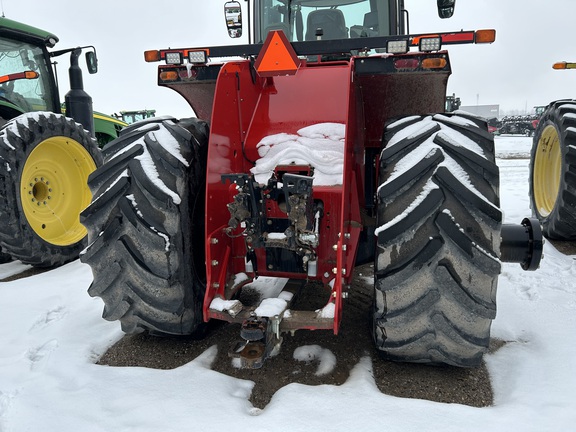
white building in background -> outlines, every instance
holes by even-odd
[[[472,106],[462,106],[458,109],[465,111],[475,114],[488,119],[491,118],[499,118],[499,105],[474,105]]]

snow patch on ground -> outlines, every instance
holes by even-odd
[[[0,264],[0,279],[4,279],[14,275],[19,274],[33,267],[30,265],[24,264],[20,261],[12,261],[5,264]]]
[[[309,363],[317,361],[319,362],[318,368],[314,375],[321,376],[331,373],[335,368],[337,361],[335,355],[330,350],[323,348],[318,345],[308,345],[296,348],[293,355],[293,358],[298,361]]]
[[[533,143],[533,138],[524,136],[509,136],[503,135],[503,136],[494,136],[495,144],[496,157],[502,159],[529,159]]]

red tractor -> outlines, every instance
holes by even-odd
[[[88,293],[104,300],[104,319],[120,320],[123,331],[186,335],[200,332],[210,319],[239,323],[242,343],[235,352],[245,367],[259,367],[280,344],[284,332],[302,329],[328,329],[337,334],[356,265],[374,263],[373,339],[384,359],[469,366],[478,366],[489,345],[491,323],[496,313],[496,285],[502,262],[519,262],[525,270],[537,269],[543,249],[539,224],[526,218],[520,225],[505,225],[499,205],[499,171],[494,158],[494,143],[485,120],[462,112],[443,114],[450,67],[445,45],[494,42],[494,30],[408,35],[402,0],[257,0],[244,4],[246,19],[227,20],[231,37],[242,33],[242,23],[251,23],[250,44],[146,51],[146,61],[164,61],[158,68],[158,83],[183,95],[198,117],[189,119],[155,118],[126,127],[119,138],[103,149],[105,162],[88,180],[94,199],[80,218],[89,231],[90,244],[81,259],[92,267],[94,279]],[[297,310],[295,300],[312,286],[325,286],[323,307],[316,310]],[[257,302],[245,301],[241,289],[258,277],[269,282]],[[455,1],[437,0],[440,17],[451,17]],[[224,9],[228,17],[240,10],[240,2],[227,2]],[[278,289],[278,279],[289,281]]]

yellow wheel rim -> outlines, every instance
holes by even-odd
[[[560,139],[557,129],[552,125],[548,125],[544,129],[539,139],[534,160],[533,175],[533,190],[534,200],[537,212],[543,217],[548,216],[553,210],[555,206],[559,192],[562,168],[562,159]]]
[[[55,136],[40,142],[29,155],[25,163],[21,177],[21,200],[24,213],[29,224],[38,236],[48,243],[60,246],[67,246],[77,243],[85,237],[88,231],[80,224],[79,217],[80,212],[90,204],[92,195],[87,184],[88,175],[96,169],[96,164],[86,149],[76,141],[70,138],[61,136]]]

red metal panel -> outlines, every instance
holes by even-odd
[[[444,112],[447,83],[450,71],[448,66],[444,71],[401,71],[355,75],[354,81],[358,84],[364,109],[364,116],[363,121],[366,132],[366,147],[374,147],[379,148],[381,144],[383,129],[387,121],[410,115],[421,115]],[[395,58],[400,56],[390,57],[390,63]],[[355,61],[362,61],[360,58]]]
[[[318,254],[318,279],[327,284],[332,280],[332,298],[336,311],[333,328],[337,332],[341,315],[342,288],[352,277],[354,257],[360,230],[358,181],[357,177],[363,157],[362,147],[363,128],[356,128],[358,105],[357,94],[351,90],[351,64],[346,62],[311,66],[302,65],[296,75],[261,78],[251,72],[249,62],[226,63],[218,78],[214,100],[207,171],[206,222],[207,291],[204,304],[205,316],[212,299],[217,295],[226,298],[230,295],[223,285],[230,284],[236,274],[244,271],[244,257],[246,252],[243,242],[229,237],[224,232],[230,217],[226,205],[231,202],[236,190],[235,186],[221,183],[221,174],[248,173],[258,155],[256,147],[262,138],[279,133],[296,134],[299,129],[315,124],[327,122],[343,123],[347,126],[345,160],[346,172],[343,185],[314,187],[314,198],[324,201],[325,216],[321,220]],[[259,275],[287,276],[269,272],[263,267]]]

